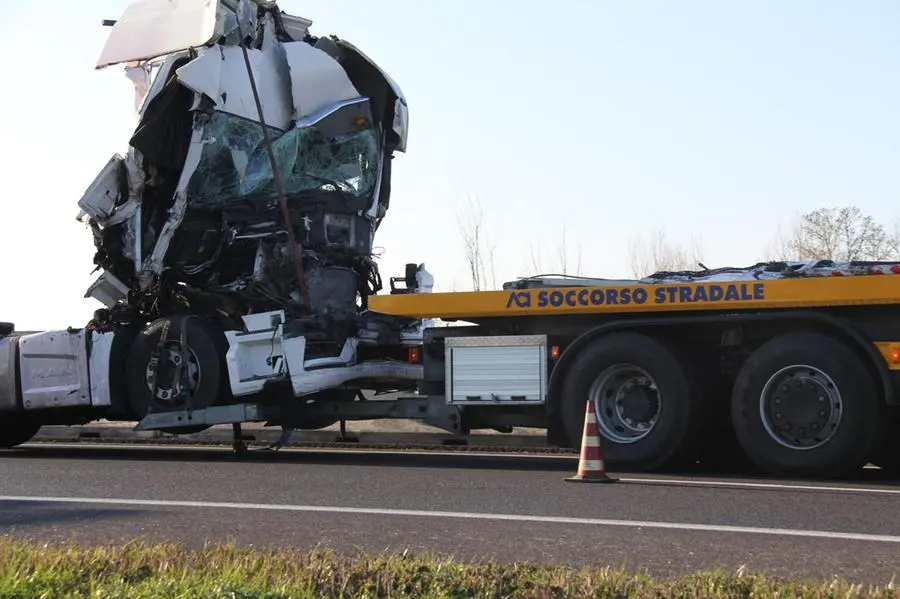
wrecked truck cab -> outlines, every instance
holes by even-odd
[[[162,365],[141,342],[149,334],[165,352],[162,361],[181,360],[173,376],[199,377],[198,369],[226,372],[233,395],[259,392],[266,381],[291,376],[295,395],[308,394],[355,380],[411,381],[421,377],[420,366],[358,364],[357,346],[412,343],[421,336],[422,322],[370,313],[366,299],[383,288],[372,250],[375,234],[389,207],[392,157],[407,146],[408,110],[402,91],[386,72],[352,44],[337,38],[310,35],[311,20],[284,14],[275,3],[246,0],[140,0],[130,5],[113,27],[96,67],[122,66],[134,87],[137,123],[124,153],[114,155],[79,201],[79,218],[93,231],[96,269],[104,271],[86,293],[106,305],[91,325],[99,330],[139,329],[130,379],[153,380],[151,387],[135,408],[142,414],[177,394],[203,402],[222,393],[174,382],[157,402]],[[263,363],[257,364],[260,352],[243,355],[248,336],[263,321],[278,329],[277,343],[302,343],[273,360],[269,346]],[[304,361],[325,360],[325,367],[351,370],[312,382]],[[191,353],[201,346],[217,349],[221,364]],[[199,324],[175,321],[175,315],[196,318]],[[176,331],[175,346],[164,340]],[[290,352],[299,363],[286,364]]]

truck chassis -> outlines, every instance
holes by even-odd
[[[713,295],[734,286],[698,272],[707,281],[675,284],[674,301],[654,306],[640,303],[589,306],[590,295],[654,295],[660,283],[585,285],[591,281],[519,280],[501,292],[417,293],[414,276],[406,278],[411,287],[371,298],[371,308],[385,315],[417,319],[422,325],[396,345],[366,348],[353,342],[331,358],[307,359],[278,334],[282,315],[277,312],[245,317],[245,329],[207,337],[176,323],[179,341],[169,350],[153,339],[173,369],[159,379],[184,380],[178,368],[192,360],[207,368],[199,385],[187,392],[170,383],[147,414],[137,414],[128,393],[148,384],[119,366],[134,360],[134,334],[86,329],[18,335],[10,324],[0,329],[0,442],[8,448],[28,441],[42,424],[77,424],[99,419],[140,421],[135,429],[190,433],[217,424],[264,422],[288,430],[322,428],[340,421],[396,418],[417,420],[460,436],[479,429],[545,428],[549,445],[579,448],[586,400],[595,402],[608,467],[627,471],[662,471],[704,461],[748,459],[770,475],[827,478],[851,475],[869,461],[895,472],[899,466],[897,426],[900,403],[900,277],[875,274],[892,265],[816,263],[804,276],[738,284],[739,295],[698,306],[690,294]],[[370,401],[362,389],[401,392],[397,401]],[[466,326],[424,326],[432,318],[466,321]],[[165,401],[180,395],[186,400],[176,408],[164,409]],[[822,276],[823,268],[834,275],[844,268],[850,276]],[[763,267],[784,272],[785,264]]]

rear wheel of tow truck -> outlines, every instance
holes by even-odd
[[[769,475],[835,478],[857,472],[876,450],[884,408],[872,376],[861,359],[848,347],[831,336],[815,333],[792,333],[779,336],[763,344],[747,360],[736,378],[732,399],[732,419],[738,439],[750,458]]]
[[[139,417],[154,413],[182,410],[190,404],[192,410],[213,406],[225,389],[223,383],[225,368],[221,341],[222,331],[214,324],[200,317],[184,319],[177,317],[157,319],[141,331],[132,345],[127,364],[128,394],[131,407]],[[164,429],[163,432],[174,434],[193,434],[209,429],[208,424]],[[168,324],[168,341],[163,344],[155,367],[152,358],[159,345],[166,324]],[[172,374],[178,366],[182,367],[183,375],[179,381],[174,381]],[[181,347],[181,326],[186,326],[186,347]],[[152,384],[155,375],[158,388],[153,392]],[[182,364],[182,356],[187,359]]]
[[[644,335],[633,333],[617,333],[599,339],[588,346],[574,361],[561,387],[560,407],[567,436],[574,447],[580,448],[587,400],[593,402],[598,421],[604,458],[607,468],[623,471],[652,471],[675,463],[691,453],[699,420],[695,414],[695,403],[686,371],[672,352],[661,342]]]
[[[9,449],[28,442],[34,437],[41,428],[41,424],[29,414],[18,412],[9,412],[11,413],[0,412],[0,449]]]

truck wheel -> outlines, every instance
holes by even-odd
[[[604,457],[609,467],[626,471],[653,471],[673,462],[693,446],[693,433],[699,422],[693,413],[695,405],[686,371],[669,349],[661,343],[647,336],[628,332],[603,337],[589,345],[576,359],[567,373],[561,388],[560,407],[567,436],[574,447],[580,448],[587,400],[593,402],[597,415]]]
[[[5,449],[9,449],[25,443],[31,440],[41,428],[41,424],[28,414],[18,413],[0,413],[0,448]]]
[[[859,357],[845,345],[830,336],[816,333],[793,333],[779,336],[763,344],[746,360],[735,381],[732,399],[732,419],[738,439],[750,458],[767,473],[778,476],[839,477],[860,469],[874,452],[878,441],[883,408],[872,377]]]
[[[214,404],[223,390],[224,357],[220,351],[217,336],[223,335],[213,324],[199,317],[183,318],[177,316],[155,320],[140,332],[132,345],[127,366],[129,398],[132,408],[140,418],[147,414],[186,409],[189,399],[191,409],[202,409]],[[171,380],[172,370],[180,359],[175,351],[180,349],[187,359],[184,368],[186,374],[179,383]],[[164,345],[155,369],[150,360],[158,346],[166,322],[169,327],[168,336],[169,341]],[[183,434],[199,432],[210,427],[202,425],[172,429],[164,431]],[[187,327],[186,334],[187,348],[180,348],[180,340],[182,323]],[[154,395],[149,379],[154,371],[156,373],[158,388]]]

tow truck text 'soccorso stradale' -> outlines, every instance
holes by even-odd
[[[765,288],[763,283],[739,283],[737,284],[710,284],[675,286],[661,286],[649,289],[643,286],[635,287],[586,288],[563,290],[520,290],[511,292],[507,301],[507,309],[526,308],[570,308],[596,306],[619,306],[651,304],[656,305],[667,305],[724,302],[752,302],[765,300]]]

